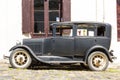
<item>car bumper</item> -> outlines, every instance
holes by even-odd
[[[110,56],[112,60],[115,59],[117,59],[117,57],[115,57],[113,53],[115,51],[111,50],[110,52]]]

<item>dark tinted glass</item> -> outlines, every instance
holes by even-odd
[[[34,9],[37,10],[44,10],[44,0],[34,0]]]
[[[36,22],[35,21],[34,28],[34,32],[37,33],[43,33],[44,31],[44,22],[38,22],[40,23]]]
[[[43,12],[39,11],[35,11],[34,14],[34,21],[44,21],[44,12],[42,11]]]
[[[49,0],[49,9],[52,10],[58,10],[59,8],[59,2],[61,1],[57,0]]]
[[[56,20],[59,16],[59,12],[49,12],[49,20],[52,21],[56,21]]]

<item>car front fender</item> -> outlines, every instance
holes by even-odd
[[[14,49],[21,48],[26,49],[30,51],[32,50],[28,47],[24,45],[15,45],[17,46],[13,46],[9,51],[16,50]]]
[[[28,46],[24,45],[17,45],[13,47],[8,51],[12,51],[18,48],[21,48],[27,50],[32,57],[37,60],[41,62],[48,63],[48,62],[41,59],[37,57],[34,53]]]
[[[13,46],[9,51],[12,51],[16,49],[21,48],[29,52],[29,54],[33,56],[33,57],[37,57],[36,56],[34,53],[28,46],[24,45],[15,45],[17,46]]]

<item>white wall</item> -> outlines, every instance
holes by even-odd
[[[0,36],[2,36],[0,40],[0,46],[1,44],[0,49],[0,60],[3,56],[1,55],[6,54],[8,54],[9,49],[16,44],[16,40],[21,40],[22,38],[22,32],[21,34],[22,30],[21,31],[22,27],[22,16],[21,9],[22,11],[21,7],[22,9],[21,4],[21,0],[11,0],[13,1],[9,0],[1,0],[0,5],[0,12],[1,10],[0,15],[0,28],[1,26],[0,32]]]
[[[116,15],[117,17],[116,13],[117,15],[116,10],[117,10],[116,7],[116,1],[118,0],[105,0],[105,22],[107,22],[111,24],[112,26],[112,35],[111,48],[112,49],[114,50],[114,53],[117,58],[118,59],[114,61],[117,63],[120,63],[120,48],[119,50],[120,46],[120,42],[117,41],[117,19]]]
[[[71,20],[74,21],[96,21],[96,3],[95,5],[96,1],[97,0],[71,0]]]
[[[7,26],[6,28],[7,24],[7,19],[6,21],[7,17],[7,5],[4,5],[8,2],[5,0],[1,0],[0,5],[0,58],[2,58],[2,54],[7,52],[5,52],[6,50],[5,51],[6,45],[6,41],[5,43],[6,39],[6,33],[7,31],[6,30]],[[5,31],[5,32],[4,33],[4,31]]]

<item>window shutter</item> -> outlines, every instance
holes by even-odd
[[[71,19],[71,0],[63,0],[63,20],[61,21],[70,21]]]
[[[117,33],[118,41],[120,41],[120,0],[117,0]]]
[[[28,33],[32,32],[32,25],[31,18],[32,8],[31,10],[32,7],[32,3],[31,5],[32,0],[22,0],[22,33]]]

